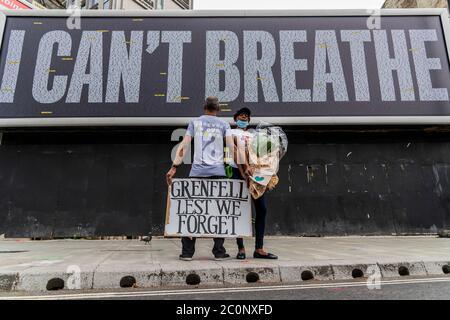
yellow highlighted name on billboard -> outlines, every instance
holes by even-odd
[[[188,100],[191,98],[187,96],[179,96],[174,99],[175,100]]]

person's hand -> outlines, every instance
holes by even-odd
[[[176,168],[175,167],[171,167],[167,173],[166,176],[166,181],[168,186],[171,186],[172,182],[172,180],[176,172]]]
[[[249,177],[253,176],[253,169],[249,167],[248,166],[245,170],[245,172],[244,172],[247,177]]]
[[[246,181],[247,186],[249,189],[250,185],[250,180],[251,178],[249,177],[253,176],[253,170],[249,167],[247,167],[244,171],[244,177]]]

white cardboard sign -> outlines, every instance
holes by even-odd
[[[248,237],[252,237],[251,212],[251,201],[246,182],[242,180],[226,179],[174,179],[172,184],[168,191],[165,230],[165,236],[174,237],[188,236],[189,237],[220,237],[227,238]]]

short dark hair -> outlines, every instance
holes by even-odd
[[[244,107],[240,109],[236,111],[236,112],[233,117],[236,122],[237,117],[242,114],[244,114],[248,116],[250,120],[251,114],[251,113],[250,109],[249,109],[245,107]]]
[[[206,98],[205,102],[204,109],[211,112],[215,111],[219,111],[220,109],[218,98],[214,96],[210,96]]]

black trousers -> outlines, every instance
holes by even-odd
[[[255,208],[255,249],[263,249],[264,241],[265,227],[265,223],[267,211],[266,201],[265,198],[265,193],[260,198],[256,199],[252,198],[253,203]],[[238,168],[233,168],[233,174],[232,179],[243,179]],[[242,238],[237,238],[236,241],[238,249],[244,249],[244,243]]]
[[[195,252],[195,248],[196,238],[182,237],[181,242],[182,240],[182,255],[185,256],[193,256]],[[212,251],[215,257],[216,256],[220,256],[226,253],[226,251],[224,247],[224,243],[225,239],[223,238],[214,238],[214,245]]]
[[[181,238],[182,246],[182,255],[184,256],[188,256],[192,257],[193,256],[195,252],[195,248],[196,238],[183,237]],[[214,242],[214,247],[213,245],[212,253],[216,256],[220,256],[226,253],[226,248],[225,250],[224,243],[225,239],[223,238],[213,238]],[[213,176],[215,177],[194,177],[200,179],[202,178],[207,179],[223,179],[226,177],[217,176]]]

